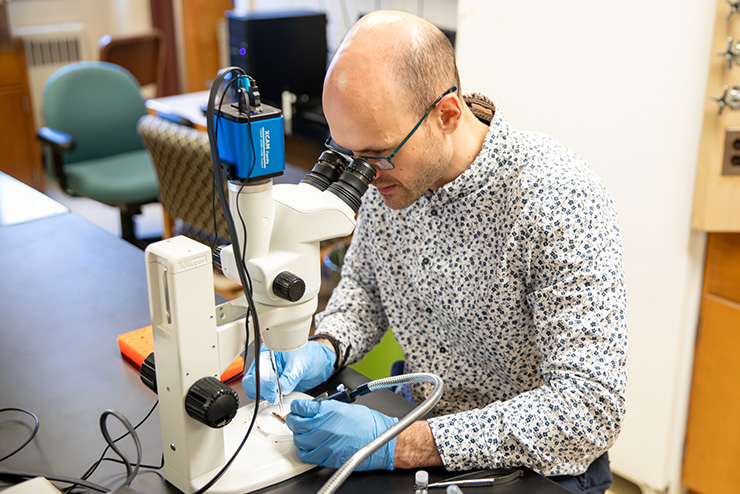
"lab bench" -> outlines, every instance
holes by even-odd
[[[26,409],[38,416],[40,426],[37,437],[20,452],[0,464],[0,471],[28,471],[39,474],[80,477],[98,458],[106,446],[99,428],[100,414],[109,409],[124,414],[134,425],[144,418],[156,403],[156,395],[140,382],[138,369],[122,358],[116,340],[118,335],[150,324],[144,257],[144,252],[61,207],[50,207],[47,214],[36,214],[30,219],[0,226],[0,315],[0,408],[15,407]],[[412,493],[414,470],[390,472],[355,472],[337,492],[368,493]],[[555,484],[525,468],[523,478],[497,487],[476,488],[474,492],[555,494],[567,492]],[[162,456],[158,409],[138,429],[143,451],[142,464],[159,465]],[[316,492],[335,470],[316,468],[297,477],[261,491],[273,493]],[[165,481],[160,471],[142,469],[126,492],[157,494],[179,492]],[[410,404],[387,389],[361,397],[365,404],[391,415],[403,415],[411,408]],[[30,429],[6,417],[0,417],[0,454],[9,453],[12,444],[21,444]],[[117,486],[125,476],[124,466],[105,461],[90,480],[100,485]],[[345,369],[325,385],[334,389],[339,382],[355,387],[367,379],[351,369]],[[431,482],[455,475],[441,469],[428,469]],[[245,399],[238,380],[231,386]],[[48,198],[40,195],[31,197],[43,202]],[[9,485],[0,482],[0,491]]]

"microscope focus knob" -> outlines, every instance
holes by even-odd
[[[283,271],[276,276],[272,285],[272,291],[276,296],[292,302],[296,302],[304,295],[306,286],[304,281],[294,274],[288,271]]]
[[[190,387],[185,400],[186,411],[191,417],[213,428],[221,428],[228,424],[235,416],[239,407],[239,399],[237,393],[219,380],[214,377],[204,377],[197,381]]]
[[[152,351],[147,357],[142,364],[140,368],[140,378],[143,383],[153,391],[158,394],[156,376],[155,355]]]
[[[223,273],[223,269],[221,255],[222,251],[226,246],[222,244],[217,246],[212,253],[212,261],[215,267],[217,268],[219,272]]]

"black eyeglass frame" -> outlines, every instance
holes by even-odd
[[[364,159],[376,169],[385,170],[394,169],[395,165],[391,160],[400,150],[416,131],[427,117],[443,98],[448,95],[457,91],[457,86],[453,86],[438,97],[426,111],[417,123],[390,155],[386,156],[378,156],[354,155],[351,151],[338,147],[333,144],[333,139],[330,135],[326,140],[324,144],[328,149],[348,156],[352,158],[357,158]],[[388,162],[391,166],[380,166],[384,162]]]

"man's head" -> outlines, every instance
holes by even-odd
[[[363,17],[351,29],[339,47],[329,68],[324,85],[323,106],[335,143],[359,155],[387,156],[393,152],[419,121],[433,102],[452,87],[460,87],[454,51],[444,34],[429,22],[407,13],[390,11],[377,11]],[[457,134],[466,109],[458,90],[444,96],[392,159],[393,169],[379,171],[374,183],[390,208],[406,208],[427,190],[437,188],[457,177],[473,158],[462,166]]]

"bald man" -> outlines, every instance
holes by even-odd
[[[372,163],[378,175],[363,199],[354,236],[344,262],[341,279],[324,312],[316,317],[318,337],[300,350],[277,355],[282,391],[308,390],[326,380],[338,367],[358,361],[377,344],[390,326],[405,355],[405,372],[431,372],[445,379],[445,393],[430,419],[416,422],[360,465],[360,470],[444,466],[448,471],[525,466],[549,477],[575,492],[602,493],[612,484],[606,452],[618,436],[624,412],[627,343],[622,244],[615,208],[605,187],[581,158],[549,136],[513,129],[494,102],[482,94],[462,94],[453,47],[436,27],[417,17],[402,12],[378,11],[363,17],[349,32],[332,59],[324,84],[323,107],[332,135],[326,146]],[[359,405],[295,400],[287,419],[302,461],[336,468],[398,420]],[[428,384],[399,390],[418,403],[430,392]],[[262,381],[262,398],[277,401],[275,380]],[[254,378],[250,370],[243,382],[248,395],[254,397]]]

